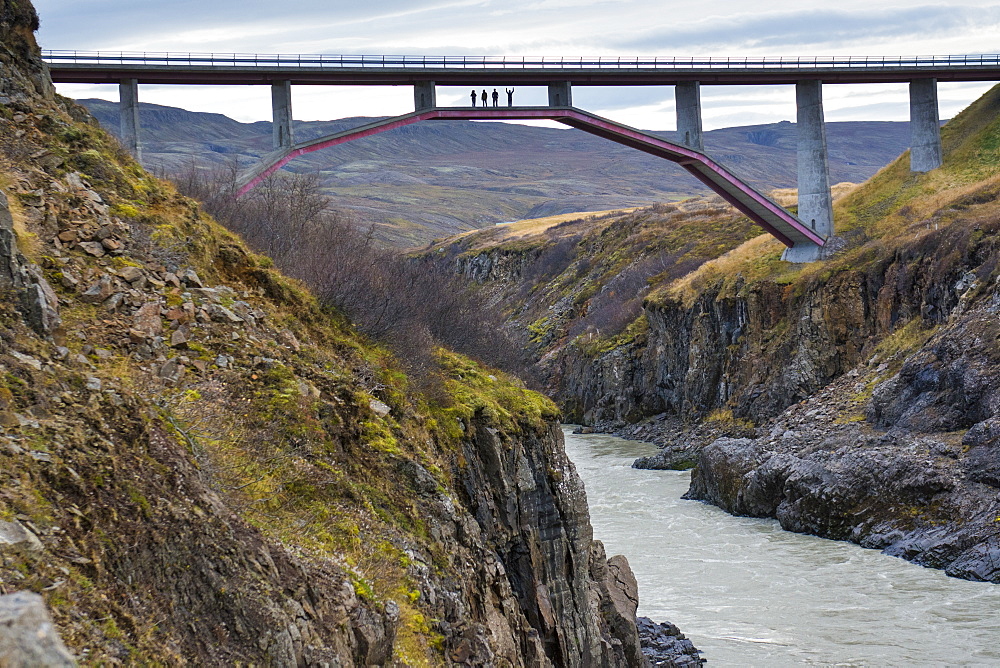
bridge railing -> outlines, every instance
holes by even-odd
[[[121,52],[45,50],[42,57],[51,65],[109,65],[144,67],[237,67],[342,69],[346,68],[481,69],[705,69],[740,70],[783,69],[847,69],[862,70],[904,68],[1000,67],[1000,54],[982,54],[892,57],[872,56],[792,57],[608,57],[578,58],[556,57],[371,55],[232,54],[159,52]]]

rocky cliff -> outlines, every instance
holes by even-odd
[[[31,35],[38,21],[29,3],[0,0],[0,91],[0,425],[0,595],[25,590],[41,593],[68,648],[84,663],[331,665],[641,665],[633,608],[621,605],[622,589],[591,532],[583,486],[562,450],[556,407],[515,380],[445,351],[438,353],[439,383],[429,396],[417,392],[395,359],[270,266],[165,183],[148,176],[79,106],[53,96]]]

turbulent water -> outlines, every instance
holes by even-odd
[[[602,435],[573,435],[566,430],[566,448],[586,485],[595,537],[605,542],[608,554],[626,554],[639,581],[640,601],[639,614],[675,623],[691,638],[712,666],[763,666],[804,665],[878,666],[1000,665],[1000,586],[959,580],[859,546],[782,531],[775,521],[733,517],[712,506],[680,499],[689,484],[689,472],[631,470],[632,459],[655,452],[652,446]]]

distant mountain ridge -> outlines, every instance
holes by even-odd
[[[355,211],[360,223],[374,223],[384,239],[400,245],[416,245],[451,234],[511,220],[579,211],[593,211],[653,204],[708,192],[706,188],[673,164],[575,130],[528,126],[496,122],[437,121],[409,126],[298,158],[287,169],[298,172],[318,172],[339,207]],[[140,109],[144,165],[156,171],[170,173],[192,165],[222,165],[234,159],[247,166],[271,150],[271,122],[242,123],[221,114],[193,112],[173,107],[142,103]],[[795,186],[795,124],[784,121],[772,124],[727,128],[706,132],[705,141],[707,153],[762,190]],[[863,181],[908,148],[908,122],[840,122],[827,125],[832,182]],[[293,128],[297,141],[323,136],[367,123],[373,119],[359,117],[328,121],[296,121]],[[108,130],[117,132],[119,125],[118,103],[94,99],[80,100]],[[670,140],[675,132],[655,132]]]

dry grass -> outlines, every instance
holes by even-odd
[[[778,262],[784,245],[769,234],[761,234],[716,258],[708,261],[690,273],[669,283],[650,299],[667,299],[680,301],[689,308],[706,287],[740,276],[748,279],[752,276],[771,273],[774,265]]]
[[[491,246],[501,242],[525,238],[545,233],[549,229],[565,222],[578,220],[591,219],[617,214],[624,215],[638,210],[643,207],[632,207],[630,208],[584,212],[575,212],[539,218],[521,220],[488,228],[489,232],[483,235],[483,229],[471,230],[449,238],[447,243],[451,243],[458,239],[474,235],[482,235],[483,241],[474,246],[481,247]]]
[[[788,282],[810,270],[808,266],[788,264],[780,261],[780,256],[785,246],[768,234],[761,234],[720,256],[705,263],[690,273],[668,284],[658,293],[659,298],[676,299],[689,306],[706,287],[721,282],[728,282],[737,277],[749,282],[769,276],[779,282]],[[782,207],[797,205],[797,189],[788,188],[772,190],[769,196]],[[830,188],[835,203],[859,189],[861,184],[842,182]]]
[[[913,241],[932,230],[949,225],[957,218],[956,204],[981,192],[1000,189],[1000,164],[995,159],[1000,133],[1000,123],[986,103],[1000,96],[998,87],[944,127],[941,138],[948,148],[943,166],[928,173],[914,174],[909,171],[909,155],[905,154],[882,169],[865,184],[839,183],[832,187],[837,234],[861,231],[862,246],[850,250],[824,265],[851,266],[868,245],[885,242],[897,247]],[[737,276],[744,285],[764,279],[785,283],[809,277],[821,270],[821,265],[794,266],[779,261],[781,246],[777,241],[762,235],[703,265],[688,275],[672,282],[657,292],[659,297],[690,303],[708,286],[719,284],[734,286]],[[778,189],[769,194],[781,206],[793,206],[798,202],[796,189]]]
[[[797,188],[780,188],[772,190],[769,194],[769,197],[782,207],[796,206],[798,202]],[[861,184],[849,182],[841,182],[831,186],[831,191],[832,197],[835,202],[858,188]]]
[[[28,229],[25,216],[24,207],[17,196],[12,190],[11,181],[9,177],[0,182],[0,187],[6,196],[8,204],[8,209],[11,215],[17,246],[21,253],[33,260],[37,259],[41,252],[41,243],[35,234]]]

